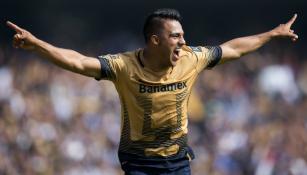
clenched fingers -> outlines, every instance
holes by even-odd
[[[16,48],[20,48],[24,46],[25,42],[23,36],[20,34],[15,34],[13,38],[13,47]]]
[[[291,36],[291,40],[294,41],[296,41],[298,39],[298,35],[294,34]]]

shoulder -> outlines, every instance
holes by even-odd
[[[123,64],[126,63],[133,62],[137,57],[139,53],[140,49],[136,49],[138,50],[124,52],[115,54],[111,54],[101,55],[97,57],[100,59],[104,59],[110,62],[123,63]]]
[[[198,59],[207,52],[207,49],[205,47],[199,46],[183,46],[181,52],[181,56],[184,57],[191,59],[191,58]]]
[[[213,48],[215,47],[211,46],[183,46],[182,49],[183,51],[188,52],[194,54],[206,53],[207,52]]]
[[[136,60],[140,53],[141,49],[135,49],[137,50],[129,51],[117,54],[118,58],[120,58],[124,60],[125,61],[131,61]]]
[[[138,57],[140,57],[141,49],[135,49],[137,50],[129,51],[117,54],[117,59],[121,59],[120,60],[125,67],[129,69],[132,68],[137,67],[138,65]]]
[[[197,57],[201,55],[206,53],[208,50],[208,48],[201,46],[183,46],[182,49],[182,56]]]

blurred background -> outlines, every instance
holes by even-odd
[[[10,20],[30,31],[39,38],[57,46],[76,50],[90,56],[122,52],[143,47],[142,27],[146,15],[158,8],[177,8],[183,17],[183,26],[187,43],[191,46],[220,44],[232,38],[264,32],[288,21],[294,13],[299,13],[293,28],[300,38],[296,43],[286,40],[274,40],[256,52],[245,56],[241,59],[203,72],[199,78],[190,101],[190,112],[189,141],[197,157],[191,164],[193,175],[307,175],[307,59],[306,50],[307,42],[305,35],[307,2],[302,0],[275,1],[271,0],[229,1],[225,0],[205,1],[198,0],[182,1],[169,0],[161,1],[121,0],[105,1],[91,0],[85,1],[77,0],[71,1],[49,0],[41,1],[37,0],[17,1],[1,0],[0,6],[0,175],[119,175],[124,173],[120,170],[117,154],[120,132],[120,112],[119,99],[112,83],[80,76],[58,68],[34,54],[12,48],[11,43],[14,32],[6,27],[5,21]]]

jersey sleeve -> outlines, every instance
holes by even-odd
[[[107,80],[116,81],[118,78],[121,72],[123,72],[124,66],[123,60],[122,59],[119,54],[115,55],[104,55],[98,56],[98,60],[99,60],[101,66],[101,70],[100,77],[98,78],[95,79],[97,80],[103,80],[101,79]]]
[[[197,59],[197,63],[196,67],[198,72],[200,72],[204,69],[210,69],[217,65],[221,59],[222,55],[222,50],[220,46],[203,46],[205,47],[200,46],[198,47],[191,47],[192,50]]]

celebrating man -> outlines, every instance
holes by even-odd
[[[233,39],[218,46],[203,46],[195,47],[187,46],[184,37],[184,32],[180,23],[181,19],[180,14],[175,9],[159,9],[148,16],[145,22],[143,30],[146,44],[144,48],[128,52],[111,55],[104,55],[94,58],[83,55],[75,51],[56,47],[37,38],[27,31],[10,22],[6,24],[16,32],[13,39],[13,47],[35,52],[59,66],[70,71],[94,78],[98,80],[105,79],[112,81],[117,89],[121,102],[121,112],[122,118],[121,137],[119,149],[119,158],[122,168],[127,175],[160,174],[191,174],[189,163],[194,157],[192,150],[187,146],[188,121],[187,110],[189,97],[197,76],[205,69],[209,69],[219,64],[239,58],[243,55],[256,50],[274,38],[289,38],[295,41],[299,38],[290,27],[297,17],[296,13],[286,24],[282,24],[270,31],[256,35]]]

